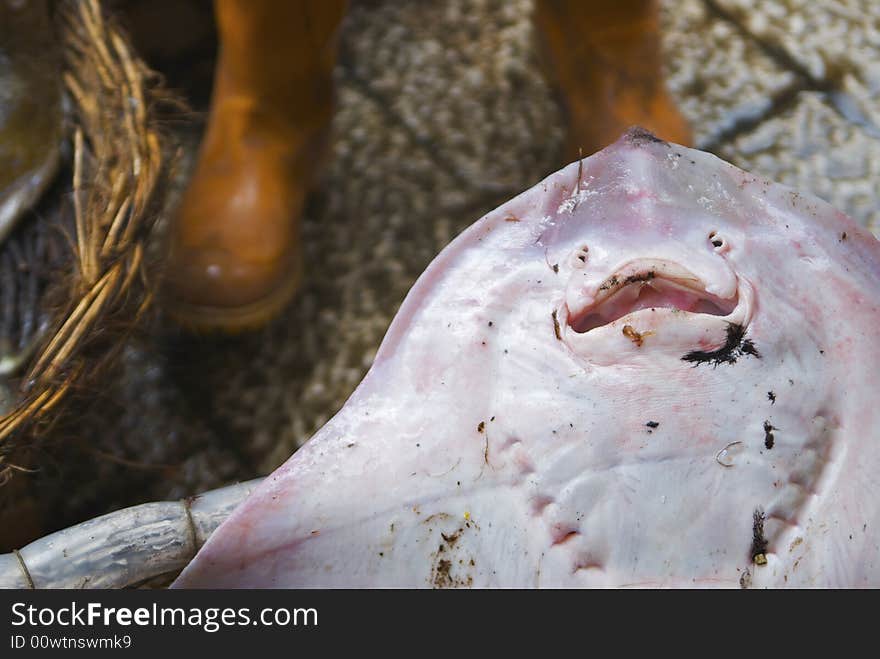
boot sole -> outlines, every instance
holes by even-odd
[[[165,299],[165,310],[174,321],[188,330],[197,333],[215,333],[236,334],[260,329],[280,314],[299,290],[302,278],[301,267],[277,286],[264,298],[248,304],[234,307],[223,307],[195,305],[172,299]]]

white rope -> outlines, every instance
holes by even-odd
[[[180,570],[189,562],[211,534],[250,493],[262,478],[214,490],[182,501],[149,503],[120,510],[82,523],[43,537],[12,553],[0,555],[0,588],[44,589],[55,588],[121,588],[142,582],[148,579]]]

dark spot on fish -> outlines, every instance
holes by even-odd
[[[751,340],[745,338],[746,328],[740,324],[728,323],[727,332],[727,338],[724,346],[714,351],[692,351],[683,356],[682,360],[692,363],[696,366],[703,363],[711,363],[715,368],[720,364],[734,364],[743,354],[761,358],[759,353]]]
[[[773,431],[778,429],[772,426],[766,419],[763,424],[765,436],[764,442],[765,446],[768,450],[773,448],[775,440],[773,433]]]
[[[551,313],[554,326],[554,332],[557,340],[562,340],[560,326],[557,316],[557,312],[555,310]]]
[[[646,144],[655,143],[664,144],[668,146],[667,142],[661,139],[648,130],[640,126],[632,126],[625,133],[624,137],[632,146],[641,146]]]
[[[435,588],[443,588],[452,586],[452,580],[450,577],[450,572],[452,565],[451,561],[443,559],[438,561],[434,577],[434,584]]]
[[[494,422],[495,420],[495,416],[492,416],[490,419],[491,422]]]
[[[600,286],[598,290],[602,291],[606,290],[618,284],[618,279],[616,275],[613,275]]]
[[[776,395],[773,391],[769,391],[767,392],[768,400],[770,400],[771,404],[775,404],[776,399]]]
[[[753,520],[751,554],[753,562],[757,565],[765,565],[767,561],[766,557],[766,553],[768,542],[764,535],[764,526],[765,516],[762,508],[756,508],[753,514]]]
[[[460,529],[453,534],[447,535],[441,532],[441,536],[446,543],[452,548],[460,537],[462,530]],[[441,544],[441,548],[443,547]]]
[[[556,264],[554,264],[551,266],[554,273],[558,273],[559,269],[559,267],[558,263]]]
[[[739,348],[742,353],[753,356],[760,359],[760,355],[755,347],[753,343],[750,339],[744,339],[741,344]]]
[[[655,429],[660,426],[659,422],[653,421],[649,421],[645,424],[648,428]]]
[[[645,281],[649,281],[655,278],[655,272],[652,270],[645,273],[636,274],[628,277],[624,280],[624,285],[627,285],[633,283]],[[615,282],[616,284],[616,277],[614,277]]]
[[[488,321],[488,326],[491,327],[493,326],[493,322],[492,321]]]
[[[842,232],[840,239],[841,242],[846,240],[847,238],[847,232]]]
[[[819,353],[823,355],[825,354],[825,351],[822,349],[821,350],[820,348]]]
[[[477,425],[477,430],[479,433],[483,433],[485,429],[485,423],[486,422],[482,421]]]

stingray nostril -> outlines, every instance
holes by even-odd
[[[716,250],[723,248],[726,244],[724,238],[719,235],[716,231],[713,231],[709,234],[708,238],[711,243]]]

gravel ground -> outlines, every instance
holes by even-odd
[[[76,451],[93,459],[52,458],[32,483],[44,509],[46,531],[124,506],[149,500],[175,498],[270,472],[338,410],[365,373],[388,324],[413,281],[442,247],[482,214],[558,168],[563,137],[557,109],[536,61],[527,0],[447,0],[429,3],[373,0],[354,4],[343,29],[338,77],[339,100],[333,156],[309,208],[304,229],[308,282],[288,311],[261,333],[226,340],[183,337],[158,315],[128,346],[118,379],[96,393],[96,403],[83,419]],[[876,232],[880,231],[880,205],[873,191],[880,176],[880,2],[833,0],[669,0],[663,14],[669,86],[695,129],[697,144],[740,166],[821,196]]]

